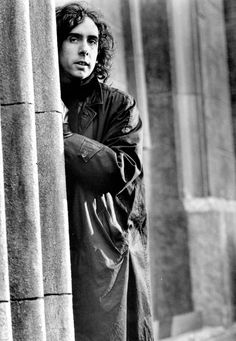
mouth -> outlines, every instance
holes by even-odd
[[[76,64],[82,66],[89,66],[89,63],[88,63],[84,61],[79,61],[74,64]]]

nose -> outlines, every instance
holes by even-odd
[[[80,47],[79,48],[79,55],[86,56],[84,55],[88,55],[88,44],[84,39],[81,43]]]

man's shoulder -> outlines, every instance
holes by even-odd
[[[118,102],[121,104],[129,105],[133,105],[135,102],[135,100],[132,95],[129,94],[129,93],[106,83],[100,83],[104,98],[104,100],[113,100]]]
[[[128,93],[112,86],[102,83],[101,82],[101,87],[103,94],[103,100],[105,105],[108,109],[109,115],[118,118],[120,121],[125,123],[125,126],[122,131],[124,133],[128,133],[133,129],[138,126],[139,122],[141,122],[139,114],[134,97]]]

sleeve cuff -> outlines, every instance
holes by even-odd
[[[65,150],[67,154],[76,156],[80,156],[85,163],[86,163],[96,154],[104,148],[104,146],[100,143],[94,140],[92,140],[81,135],[73,133],[73,134],[64,140]]]

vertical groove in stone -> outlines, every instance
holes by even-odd
[[[33,315],[31,311],[22,319],[24,309],[13,309],[21,299],[26,301],[43,296],[42,258],[41,245],[37,164],[36,139],[34,107],[33,84],[29,16],[29,2],[24,0],[3,0],[1,4],[0,17],[0,65],[2,117],[3,151],[6,211],[6,220],[8,251],[10,294],[15,303],[11,302],[13,330],[18,330],[18,320],[22,321],[16,340],[30,340],[45,341],[45,323],[42,299],[40,310],[36,307],[36,317],[32,320]],[[33,330],[41,331],[36,337]],[[34,326],[31,328],[32,322]]]
[[[55,7],[53,1],[49,0],[44,0],[40,2],[33,0],[30,4],[31,34],[33,61],[34,87],[35,99],[38,160],[40,201],[41,229],[43,257],[44,292],[47,296],[45,299],[45,308],[47,339],[52,340],[70,341],[74,340],[73,317],[71,297],[71,283],[70,260],[67,205],[65,182],[64,160],[62,126],[62,119],[60,103],[60,89],[58,65],[58,58],[56,36]],[[66,298],[67,303],[63,304]]]
[[[139,0],[129,0],[129,4],[130,10],[129,12],[132,32],[131,33],[133,44],[134,67],[136,82],[137,99],[138,105],[141,115],[143,121],[144,141],[144,148],[151,148],[151,140],[149,122],[148,114],[147,95],[145,75],[144,64],[143,48],[142,39],[141,24],[140,11],[140,7]]]
[[[1,287],[0,294],[0,340],[12,341],[12,337],[11,321],[10,306],[9,281],[8,264],[7,244],[6,231],[5,206],[4,190],[3,167],[2,149],[2,145],[1,126],[0,128],[0,289]]]
[[[30,3],[31,38],[33,65],[34,84],[35,108],[36,113],[41,112],[46,112],[61,111],[60,98],[60,88],[58,66],[58,55],[57,48],[56,29],[55,6],[53,0],[43,0],[39,2],[35,0],[31,0]]]

